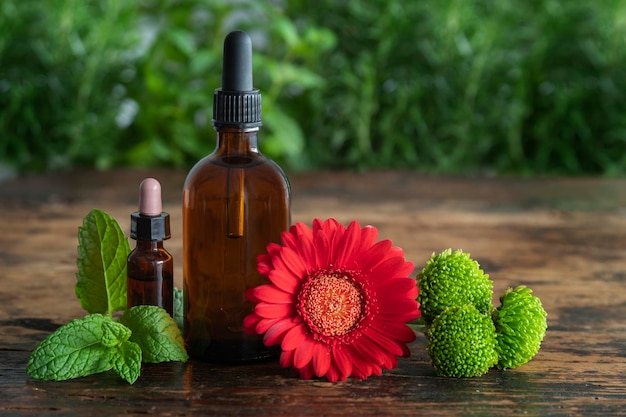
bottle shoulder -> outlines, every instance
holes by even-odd
[[[139,245],[132,249],[128,256],[129,261],[140,259],[158,260],[167,261],[171,260],[172,256],[164,247],[160,247],[155,249],[146,248]]]
[[[186,190],[197,187],[206,183],[218,183],[222,182],[233,172],[243,172],[245,175],[245,181],[249,183],[261,182],[265,183],[269,182],[279,184],[289,189],[290,187],[288,179],[285,173],[277,163],[261,154],[243,155],[235,155],[221,156],[214,153],[202,159],[192,167],[186,178],[184,188]]]

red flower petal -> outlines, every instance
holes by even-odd
[[[341,237],[345,231],[345,226],[339,224],[334,218],[330,218],[323,222],[321,226],[320,232],[325,234],[328,238],[329,244],[329,249],[331,254],[334,253],[335,247],[337,244],[337,242]]]
[[[405,357],[409,357],[411,354],[409,347],[405,344],[402,344],[401,346],[403,350],[403,354],[400,356]]]
[[[301,279],[308,274],[311,269],[309,265],[306,265],[301,256],[294,250],[285,246],[280,253],[280,257],[286,266],[293,275]]]
[[[415,284],[406,294],[407,297],[413,299],[417,299],[417,298],[419,294],[419,286],[418,288],[416,281]],[[412,281],[414,281],[412,278],[408,278]],[[419,308],[419,304],[418,302],[418,306]],[[399,278],[402,279],[404,278]]]
[[[329,367],[326,373],[322,375],[317,375],[320,376],[325,376],[328,381],[331,382],[335,382],[339,380],[341,376],[336,366],[331,362]]]
[[[390,356],[386,359],[389,359],[389,362],[386,363],[384,367],[386,368],[384,369],[393,369],[398,367],[398,358],[394,356]],[[402,357],[407,357],[410,355],[407,355],[403,354]]]
[[[394,278],[403,277],[397,273],[404,267],[405,263],[403,258],[398,257],[394,257],[385,260],[376,266],[370,273],[370,279],[374,282],[379,282]]]
[[[334,268],[340,269],[341,268],[351,268],[355,257],[353,255],[360,242],[361,230],[359,223],[353,220],[349,225],[345,232],[339,241],[335,249],[336,251],[335,255]]]
[[[293,358],[295,354],[294,350],[283,350],[281,353],[279,361],[280,365],[285,368],[289,368],[293,367]]]
[[[308,380],[312,378],[314,374],[314,370],[312,364],[311,365],[310,363],[305,366],[301,368],[296,368],[299,375],[301,379]]]
[[[359,347],[359,342],[353,343],[349,345],[352,361],[352,365],[353,367],[351,375],[357,378],[361,379],[365,379],[371,375],[374,371],[375,366],[377,365],[367,360],[367,354],[361,354]]]
[[[373,283],[372,287],[378,291],[382,291],[386,294],[399,297],[417,298],[417,283],[415,279],[411,278],[404,278],[400,277],[394,279]]]
[[[312,239],[304,238],[304,237],[298,240],[298,247],[297,251],[302,257],[304,263],[309,271],[317,268],[316,267],[316,259],[315,248]]]
[[[376,328],[370,327],[367,332],[371,332],[371,339],[382,348],[386,351],[393,355],[400,356],[403,352],[401,345],[397,340],[391,339],[379,332]]]
[[[274,242],[270,242],[267,246],[266,248],[267,250],[267,254],[271,257],[278,253],[280,250],[282,246],[279,244]]]
[[[388,298],[378,299],[379,314],[386,314],[393,315],[398,314],[398,315],[410,313],[415,313],[417,309],[417,301],[413,299],[405,298],[401,298],[392,297]]]
[[[386,336],[391,339],[406,343],[411,342],[417,338],[413,330],[403,323],[393,322],[386,322],[374,321],[371,327],[376,329],[380,333]]]
[[[368,250],[360,254],[357,258],[357,262],[359,262],[361,269],[366,272],[371,270],[384,260],[389,250],[392,246],[392,242],[388,240],[383,240],[370,247]]]
[[[313,355],[312,360],[313,367],[316,375],[319,377],[326,375],[330,368],[331,361],[331,357],[329,349],[324,343],[315,342]]]
[[[283,291],[277,287],[273,285],[265,284],[254,288],[250,291],[245,292],[250,294],[259,301],[278,304],[287,303],[291,303],[295,301],[295,297],[293,293],[288,293]]]
[[[365,334],[360,338],[359,337],[358,343],[353,343],[354,348],[359,351],[361,357],[377,365],[382,365],[386,361],[385,357],[389,355],[389,353],[379,345],[375,343],[370,337]]]
[[[297,250],[297,237],[294,233],[288,232],[283,232],[281,235],[281,242],[282,240],[284,246],[282,247],[287,247],[293,250]]]
[[[369,225],[367,225],[362,228],[361,233],[362,245],[359,249],[364,251],[375,244],[378,236],[378,231],[376,227]]]
[[[271,261],[271,256],[267,254],[260,254],[257,258],[257,270],[261,275],[266,276],[273,269],[273,265]]]
[[[257,304],[255,308],[255,313],[260,317],[269,319],[289,317],[293,316],[295,313],[295,309],[294,305],[290,304],[273,304],[262,302]]]
[[[248,301],[249,301],[256,304],[257,303],[261,301],[261,300],[257,298],[254,294],[255,288],[250,288],[245,290],[244,295]]]
[[[305,333],[304,329],[302,325],[296,325],[286,333],[284,338],[281,344],[282,350],[293,350],[303,343],[304,343],[307,337]]]
[[[295,294],[300,286],[300,282],[294,278],[292,274],[288,272],[281,269],[274,269],[269,273],[268,277],[272,283],[285,292]]]
[[[297,222],[293,228],[298,239],[302,239],[304,238],[310,240],[314,239],[313,238],[313,233],[311,229],[305,224],[301,222]]]
[[[312,265],[317,269],[328,269],[331,262],[330,259],[330,243],[327,235],[323,233],[316,233],[314,236],[314,243],[316,251],[316,264]]]
[[[256,327],[258,323],[263,319],[254,313],[251,313],[246,316],[243,321],[244,331],[245,333],[250,334],[257,334],[256,331]]]
[[[294,362],[294,366],[297,368],[303,368],[309,364],[313,358],[315,343],[313,340],[309,340],[305,337],[303,343],[296,347],[295,351]]]
[[[333,362],[337,367],[340,374],[340,379],[344,380],[351,375],[353,368],[352,361],[350,357],[346,353],[343,346],[338,346],[331,349],[331,354]]]
[[[264,344],[267,346],[271,346],[276,345],[282,343],[285,334],[296,325],[291,318],[285,318],[280,320],[279,320],[272,326],[268,329],[264,336]]]
[[[408,312],[400,314],[391,314],[379,313],[378,318],[383,321],[400,321],[406,323],[411,322],[418,319],[420,316],[419,310],[414,312]]]
[[[264,333],[277,322],[282,319],[262,319],[256,324],[255,331],[256,334],[262,334]]]
[[[382,368],[388,370],[396,368],[398,365],[398,360],[396,356],[392,356],[390,355],[385,358],[388,359],[384,362],[386,363],[381,364]],[[399,355],[402,356],[409,356],[407,355]]]
[[[402,268],[399,269],[397,273],[396,277],[407,277],[412,274],[412,273],[414,269],[415,268],[413,263],[411,262],[405,262]]]
[[[345,227],[339,223],[335,218],[329,218],[322,222],[319,222],[320,228],[324,233],[328,235],[331,240],[335,239],[335,235],[338,233],[342,234],[345,229]]]
[[[324,225],[324,221],[320,220],[322,219],[315,218],[312,222],[312,230],[314,234],[318,231],[323,229]]]

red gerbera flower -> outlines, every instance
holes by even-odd
[[[361,227],[358,222],[352,222],[347,228],[333,219],[323,221],[315,219],[311,228],[299,222],[282,234],[282,245],[272,243],[267,246],[267,253],[258,257],[258,271],[272,282],[246,291],[246,297],[256,305],[254,311],[243,320],[247,333],[264,334],[264,343],[268,346],[280,344],[282,349],[280,362],[283,367],[293,367],[302,378],[309,379],[315,375],[333,381],[344,380],[349,376],[364,379],[373,374],[380,375],[383,369],[391,369],[397,366],[399,356],[408,357],[410,353],[406,343],[415,340],[415,334],[405,323],[419,318],[418,289],[415,280],[407,276],[413,271],[413,264],[405,261],[402,249],[393,246],[390,240],[384,240],[376,243],[377,229],[371,226]]]

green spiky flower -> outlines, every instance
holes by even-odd
[[[497,366],[501,369],[510,369],[515,368],[531,360],[539,350],[547,328],[547,315],[539,298],[532,295],[532,289],[520,285],[516,289],[508,288],[500,298],[501,306],[495,309],[492,314],[497,334],[497,350],[499,358]]]
[[[478,263],[470,258],[470,254],[459,250],[454,251],[447,249],[436,255],[434,253],[419,274],[417,278],[420,291],[418,300],[420,304],[420,309],[425,322],[428,326],[446,307],[460,306],[470,304],[476,307],[478,311],[484,314],[490,313],[492,307],[493,283],[480,267]]]
[[[428,340],[427,350],[438,375],[449,377],[469,377],[480,376],[488,372],[490,368],[496,364],[498,360],[496,349],[496,331],[490,315],[481,313],[471,303],[463,306],[447,308],[439,315],[435,319],[426,332]]]

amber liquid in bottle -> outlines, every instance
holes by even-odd
[[[128,257],[127,266],[127,302],[128,308],[139,305],[154,305],[164,308],[171,316],[173,312],[173,258],[163,247],[163,241],[138,241],[137,246]]]
[[[289,228],[290,220],[290,191],[288,181],[281,168],[257,151],[257,129],[222,128],[217,130],[217,147],[215,152],[201,160],[189,173],[183,190],[183,266],[185,317],[185,340],[189,354],[193,357],[217,363],[238,363],[276,356],[277,350],[263,345],[261,336],[247,335],[243,330],[243,318],[253,310],[253,305],[245,297],[245,290],[268,282],[257,271],[257,255],[266,252],[267,243],[280,241],[281,233]]]

